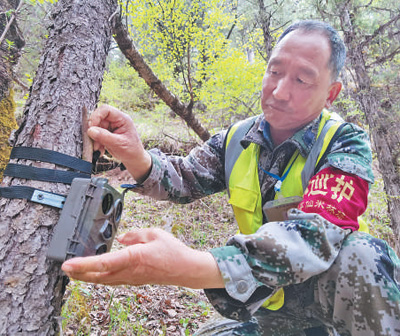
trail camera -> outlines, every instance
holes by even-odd
[[[75,178],[71,184],[71,188],[64,205],[47,253],[47,257],[62,262],[68,259],[78,256],[86,256],[97,255],[108,252],[111,248],[121,218],[123,207],[123,195],[110,186],[107,179],[103,178]]]

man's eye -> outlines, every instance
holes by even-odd
[[[300,84],[305,84],[307,83],[300,78],[297,78],[297,82]]]

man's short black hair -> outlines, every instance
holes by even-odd
[[[338,77],[344,65],[346,57],[346,49],[343,41],[336,30],[332,26],[327,23],[315,20],[302,20],[294,23],[287,28],[280,36],[277,42],[277,44],[288,34],[293,31],[298,30],[305,32],[318,32],[327,37],[331,48],[331,55],[328,66],[329,66],[332,72],[332,80],[336,80]]]

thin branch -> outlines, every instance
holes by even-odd
[[[357,9],[356,10],[364,8],[367,8],[372,4],[373,0],[370,0],[368,4],[358,6],[354,7]]]
[[[238,0],[236,3],[236,7],[234,9],[236,10],[235,14],[235,18],[233,23],[226,37],[226,39],[227,41],[230,37],[237,23],[238,19],[238,10],[237,12],[238,4]]]
[[[112,21],[115,16],[116,15],[120,12],[120,8],[118,6],[117,8],[113,14],[109,17],[108,21],[111,22],[112,22]]]
[[[397,47],[396,49],[389,54],[384,56],[378,57],[375,59],[377,60],[367,65],[366,64],[366,68],[369,68],[375,65],[381,64],[385,62],[393,59],[396,55],[400,53],[400,47]]]
[[[21,9],[24,2],[25,1],[21,0],[17,8],[16,9],[12,11],[11,17],[6,26],[1,36],[0,37],[0,46],[5,38],[5,37],[13,22],[16,17],[16,15],[20,10]]]
[[[361,47],[363,47],[367,45],[369,43],[377,36],[382,33],[385,29],[393,23],[394,23],[398,20],[400,20],[400,13],[398,14],[390,20],[380,26],[375,30],[373,34],[367,37],[366,38],[361,44]]]
[[[191,78],[191,71],[190,54],[190,39],[188,43],[187,53],[187,57],[188,67],[187,71],[188,75],[187,74],[188,78],[189,91],[191,99],[191,102],[194,102],[194,97],[192,85]]]
[[[12,72],[12,78],[15,83],[16,83],[26,91],[30,90],[29,89],[29,87],[24,83],[20,80],[14,72]]]
[[[184,144],[194,145],[194,146],[199,144],[195,141],[191,140],[183,140],[173,136],[163,131],[162,132],[162,133],[164,136],[169,138],[177,142]]]
[[[379,7],[373,6],[370,8],[378,11],[385,11],[391,13],[395,12],[393,10],[393,9]]]

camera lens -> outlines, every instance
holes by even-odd
[[[110,210],[112,208],[113,202],[113,197],[111,193],[107,193],[104,197],[102,201],[102,208],[103,214],[107,214]]]
[[[113,233],[113,228],[111,223],[107,220],[102,227],[100,231],[101,235],[102,233],[103,238],[107,240],[111,238]]]
[[[98,255],[103,254],[107,252],[107,245],[105,244],[101,244],[96,250],[96,255]]]
[[[123,205],[121,201],[122,200],[117,200],[116,203],[115,207],[114,220],[115,223],[118,224],[121,218],[122,213],[123,209]]]

